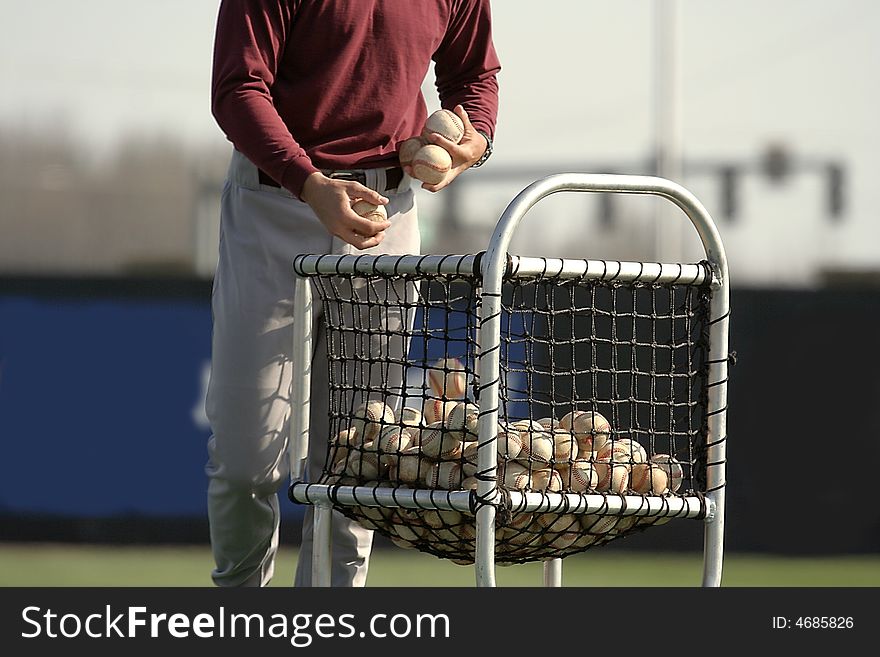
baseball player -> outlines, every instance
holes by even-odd
[[[219,586],[264,586],[272,579],[279,534],[279,490],[288,477],[287,448],[291,382],[293,259],[302,253],[419,253],[419,229],[411,177],[398,166],[397,144],[421,131],[427,112],[421,86],[433,62],[440,104],[462,117],[466,132],[458,145],[434,138],[452,154],[452,171],[441,184],[423,186],[435,192],[490,155],[497,114],[499,61],[492,42],[490,0],[221,0],[217,22],[213,60],[212,112],[234,148],[222,197],[219,260],[213,287],[212,368],[206,407],[212,431],[208,446],[208,511],[214,560],[213,581]],[[334,512],[332,585],[361,587],[365,582],[373,533]],[[326,455],[329,428],[326,354],[316,314],[311,399],[310,477],[317,476]],[[311,514],[307,511],[295,585],[308,586],[311,580]],[[389,220],[375,223],[356,215],[350,207],[357,198],[385,206]]]

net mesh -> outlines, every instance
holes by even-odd
[[[507,276],[502,297],[498,426],[495,442],[498,455],[497,483],[502,501],[496,521],[496,562],[513,563],[561,557],[595,547],[670,519],[606,513],[576,514],[559,507],[548,513],[515,513],[505,506],[505,491],[561,492],[587,495],[698,496],[705,492],[705,452],[710,290],[709,285]],[[471,271],[454,274],[314,275],[323,313],[330,372],[330,440],[320,484],[401,489],[472,490],[472,512],[334,504],[338,510],[397,543],[461,563],[474,562],[476,486],[483,474],[477,467],[480,374],[478,370],[480,278]]]

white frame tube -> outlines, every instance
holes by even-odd
[[[562,558],[555,558],[548,561],[545,561],[543,567],[543,583],[544,587],[552,587],[557,588],[562,586],[562,566],[563,562]]]
[[[302,481],[307,461],[309,442],[309,423],[312,346],[312,307],[313,301],[310,281],[307,277],[296,275],[294,285],[293,322],[293,361],[291,389],[291,401],[289,425],[288,454],[291,484]]]
[[[563,509],[565,513],[584,514],[603,514],[646,517],[653,516],[684,518],[713,517],[716,509],[709,500],[695,496],[658,496],[525,492],[509,491],[512,512],[549,513]],[[470,491],[442,491],[434,489],[410,489],[370,488],[359,486],[296,483],[290,488],[290,497],[294,502],[306,504],[317,504],[334,500],[345,506],[364,506],[417,509],[457,510],[466,514],[471,514]]]
[[[332,513],[333,509],[329,501],[315,503],[314,512],[314,517],[312,551],[311,559],[312,563],[312,587],[330,587],[332,571]]]
[[[478,460],[479,469],[491,472],[492,481],[479,481],[478,492],[482,498],[496,492],[497,454],[487,446],[498,421],[502,284],[508,267],[508,249],[515,231],[526,213],[540,200],[552,194],[564,191],[618,193],[660,196],[673,202],[687,215],[699,235],[712,270],[714,293],[710,309],[710,321],[713,325],[710,347],[708,422],[708,495],[713,512],[705,521],[703,586],[720,586],[723,549],[723,537],[726,425],[726,393],[728,344],[729,279],[726,255],[717,229],[707,210],[693,194],[675,182],[660,177],[607,174],[561,173],[538,180],[524,189],[508,206],[497,223],[481,266],[483,277],[483,291],[479,325],[481,331],[480,362],[482,374],[480,404],[481,408],[480,445]],[[484,571],[490,566],[494,569],[494,555],[480,549],[480,537],[494,536],[494,514],[477,515],[476,569],[481,585],[490,585]]]

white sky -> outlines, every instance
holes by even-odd
[[[880,188],[874,181],[880,171],[880,3],[873,0],[682,0],[683,153],[690,158],[755,158],[769,140],[782,140],[801,156],[841,158],[851,174],[849,210],[842,228],[830,229],[822,216],[820,182],[801,181],[784,190],[768,190],[760,180],[747,184],[743,220],[722,230],[729,254],[754,264],[767,276],[791,276],[790,265],[772,265],[779,250],[800,251],[809,262],[850,261],[864,267],[880,267],[880,229],[877,222]],[[210,60],[218,0],[42,0],[35,2],[0,0],[0,123],[20,129],[62,125],[98,153],[130,132],[163,132],[188,143],[224,143],[209,111]],[[495,41],[502,61],[500,116],[493,165],[538,164],[562,170],[582,161],[642,161],[651,151],[653,136],[653,2],[646,0],[612,3],[589,0],[552,0],[538,4],[521,0],[493,1]],[[696,194],[715,194],[705,180],[684,181]],[[748,279],[751,273],[740,265],[740,275]]]

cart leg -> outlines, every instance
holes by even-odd
[[[724,488],[709,495],[710,502],[714,502],[712,516],[706,519],[704,527],[704,544],[703,587],[720,587],[721,583],[723,555],[724,523]]]
[[[562,558],[555,558],[544,562],[543,567],[543,583],[544,587],[562,587]]]
[[[312,554],[312,587],[329,587],[331,583],[331,555],[332,547],[331,538],[332,516],[332,508],[328,503],[315,503]]]
[[[488,504],[478,509],[476,517],[477,527],[476,553],[475,558],[476,583],[478,587],[496,587],[495,576],[495,506]]]
[[[291,389],[291,404],[290,425],[288,451],[290,466],[290,482],[295,483],[303,480],[309,448],[309,420],[312,352],[312,294],[309,280],[304,277],[297,277],[295,282],[293,320],[293,360],[295,364]]]

